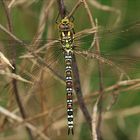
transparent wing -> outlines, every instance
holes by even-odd
[[[112,70],[118,71],[121,73],[133,73],[133,75],[138,75],[140,59],[139,46],[139,44],[140,26],[139,21],[132,24],[127,25],[113,30],[105,30],[99,29],[98,37],[94,37],[93,31],[94,32],[96,32],[96,29],[86,30],[80,33],[76,34],[75,48],[75,52],[78,56],[79,54],[83,57],[89,60],[94,59],[98,60],[105,66],[109,68],[106,71]],[[100,49],[100,56],[97,52],[95,48],[96,44],[95,43],[96,40],[98,40]],[[91,47],[92,42],[95,42],[92,44],[94,44],[92,48]],[[107,77],[107,74],[105,74],[105,77]],[[79,39],[80,35],[82,37]],[[96,68],[98,67],[97,65]],[[109,74],[108,77],[110,76]]]
[[[76,50],[75,53],[79,55],[80,55],[86,59],[94,60],[98,60],[102,65],[106,65],[110,67],[111,68],[117,69],[115,70],[121,73],[126,74],[128,72],[133,71],[134,74],[138,73],[140,69],[139,65],[140,63],[140,56],[135,56],[123,54],[109,54],[104,52],[100,52],[100,54],[96,52],[92,51],[82,51]]]
[[[75,34],[75,39],[74,37],[75,45],[75,50],[76,54],[79,54],[85,57],[90,60],[90,59],[94,58],[102,62],[103,62],[113,68],[113,67],[119,70],[119,68],[127,70],[136,68],[133,66],[140,62],[139,61],[139,55],[135,57],[135,50],[133,51],[134,55],[129,53],[129,48],[131,44],[136,40],[137,35],[139,32],[139,20],[138,22],[115,29],[111,30],[112,29],[97,29],[99,30],[98,37],[94,38],[94,33],[98,30],[96,29],[87,29]],[[39,42],[38,46],[34,48],[34,43],[28,40],[23,40],[22,42],[24,43],[18,43],[12,42],[9,40],[2,40],[5,44],[9,45],[26,46],[25,48],[28,48],[26,52],[21,55],[20,58],[25,59],[31,60],[34,64],[42,65],[46,67],[48,67],[56,72],[55,74],[60,73],[61,76],[64,75],[64,63],[62,65],[62,62],[64,62],[63,58],[63,53],[60,46],[61,46],[60,41],[59,39],[40,39],[34,41]],[[102,51],[101,52],[101,56],[95,51],[88,51],[93,40],[96,41],[94,40],[99,39],[99,42],[101,42],[101,46],[100,47]],[[131,43],[127,40],[132,37],[135,34],[136,36],[134,41],[133,37],[131,40]],[[105,49],[107,52],[104,51]],[[130,52],[132,53],[131,49]],[[116,67],[114,66],[117,65]]]
[[[80,43],[80,45],[85,45],[85,43],[90,43],[94,37],[94,40],[98,39],[102,41],[102,40],[111,39],[117,38],[123,40],[127,39],[126,38],[126,36],[133,35],[138,35],[140,31],[140,21],[136,21],[136,22],[131,23],[127,25],[122,26],[114,29],[102,27],[97,27],[83,30],[76,33],[74,39],[76,43]],[[56,43],[60,42],[60,39],[55,38],[49,38],[43,39],[45,38],[39,39],[35,39],[34,37],[33,41],[29,40],[27,40],[21,39],[22,42],[21,43],[7,39],[3,38],[0,38],[0,41],[4,43],[4,44],[11,45],[24,45],[22,46],[29,45],[31,48],[31,46],[35,46],[36,44],[37,43],[39,47],[47,45],[48,43],[54,45]],[[96,37],[90,35],[95,35],[93,34],[97,32],[98,32],[98,37]]]
[[[122,40],[126,38],[126,36],[128,36],[132,34],[132,35],[136,34],[134,35],[138,35],[140,31],[140,21],[136,21],[126,25],[122,25],[121,27],[113,28],[115,29],[103,27],[96,27],[88,29],[86,29],[76,33],[75,36],[75,40],[77,41],[81,39],[82,38],[88,37],[85,39],[89,38],[87,39],[91,39],[86,41],[91,41],[91,40],[93,36],[91,37],[89,37],[91,34],[94,35],[94,33],[98,33],[98,36],[93,38],[95,39],[94,40],[98,39],[99,40],[104,40],[108,38],[112,38],[113,39],[115,38],[122,39]],[[81,43],[85,44],[84,43],[86,42],[81,40]]]

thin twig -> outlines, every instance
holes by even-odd
[[[58,3],[59,13],[62,19],[66,16],[66,8],[64,4],[64,1],[62,0],[57,0]]]
[[[121,81],[111,86],[104,89],[103,92],[107,93],[106,92],[108,93],[114,90],[118,89],[121,91],[119,92],[124,91],[128,91],[137,89],[137,86],[134,88],[133,86],[135,85],[140,85],[140,79],[135,79],[131,80],[127,80]],[[97,92],[91,93],[87,96],[84,97],[85,100],[90,99],[93,97],[98,96],[99,92],[100,91],[95,91]],[[104,96],[106,95],[105,93]]]
[[[108,94],[104,94],[104,96],[106,96],[111,92],[117,90],[115,89],[120,89],[120,91],[125,91],[136,90],[131,86],[138,85],[140,85],[140,79],[135,79],[133,80],[127,80],[118,82],[118,83],[106,88],[105,88],[103,92],[105,93],[109,93]],[[26,122],[29,122],[40,118],[43,117],[44,117],[49,114],[48,110],[52,110],[51,111],[56,113],[56,111],[61,110],[59,109],[63,108],[64,104],[62,104],[58,105],[58,106],[54,108],[50,108],[46,111],[42,113],[40,113],[37,115],[33,117],[25,119],[24,121],[23,119],[23,122],[20,123]],[[99,92],[101,91],[97,91],[93,93],[88,93],[88,94],[84,96],[84,100],[86,101],[88,100],[92,100],[93,102],[93,99],[98,97],[99,96]],[[76,104],[78,103],[77,99],[74,99],[74,103]],[[132,88],[127,89],[129,88],[127,87],[132,87]],[[64,116],[63,114],[62,116]],[[140,86],[139,87],[140,89]]]
[[[0,24],[0,29],[8,35],[15,41],[22,45],[26,45],[23,41],[18,38],[12,33],[8,31],[5,27]]]
[[[76,92],[76,94],[78,101],[80,107],[85,117],[87,122],[88,122],[88,124],[90,127],[91,130],[91,120],[92,120],[87,108],[84,101],[82,92],[81,88],[81,84],[79,78],[80,80],[79,76],[79,72],[76,61],[75,54],[73,57],[73,69],[74,73],[73,74],[75,79],[74,80],[74,88]]]
[[[13,0],[9,3],[8,8],[11,8],[14,4],[16,0]]]
[[[83,2],[82,0],[79,0],[75,5],[74,7],[68,15],[67,17],[71,17],[75,12],[77,9]]]
[[[39,63],[48,68],[53,74],[57,76],[62,80],[63,80],[65,79],[61,76],[54,70],[40,57],[34,52],[33,52],[31,48],[28,48],[28,45],[18,38],[13,34],[11,33],[5,28],[0,24],[0,29],[10,36],[11,38],[12,36],[12,40],[13,39],[18,43],[22,45],[20,46],[25,48],[30,52],[28,53],[32,55],[37,59],[38,63]]]
[[[90,75],[92,74],[94,66],[92,62],[89,63],[90,67],[88,69],[84,69],[84,78],[86,75],[86,79],[85,77],[84,80],[80,83],[82,83],[82,91],[84,94],[84,96],[88,95],[90,92],[90,77],[91,79]],[[76,125],[75,128],[75,134],[73,138],[73,140],[75,140],[79,139],[79,137],[81,130],[81,126],[85,120],[80,108],[77,108],[76,123],[77,124],[82,124],[80,125]],[[76,103],[77,105],[77,102]]]
[[[96,101],[96,102],[93,108],[92,115],[92,136],[93,140],[98,140],[98,136],[96,128],[97,126],[97,120],[99,119],[97,119],[98,105],[99,99],[98,101],[99,97]]]
[[[17,116],[11,112],[1,106],[0,107],[0,113],[16,121],[20,123],[23,122],[23,119]],[[41,131],[31,124],[26,122],[23,124],[27,127],[29,127],[27,128],[31,130],[35,132],[34,133],[38,134],[43,140],[51,140],[46,136],[41,132]]]
[[[114,12],[117,16],[114,26],[115,26],[120,22],[121,18],[121,11],[118,9],[111,7],[110,7],[106,5],[100,4],[98,1],[94,0],[88,0],[92,6],[93,6],[98,9],[108,12]]]
[[[48,17],[49,11],[53,4],[55,0],[51,0],[50,2],[49,0],[49,4],[47,0],[47,3],[45,0],[44,2],[42,10],[41,10],[39,22],[37,31],[32,42],[32,45],[36,47],[38,46],[40,42],[39,42],[42,36],[44,30],[47,22],[46,21]]]
[[[97,139],[95,136],[94,138],[98,140],[99,140],[103,139],[101,137],[100,128],[102,120],[102,104],[103,88],[103,74],[101,62],[98,60],[98,64],[99,76],[99,85],[100,97],[98,103],[98,112],[99,110],[98,121],[95,123],[97,123],[96,126],[97,126],[96,131]],[[93,35],[93,40],[91,44],[91,48],[90,46],[89,50],[93,48],[94,44],[95,45],[95,49],[98,53],[100,57],[100,49],[98,36],[98,32],[97,30],[94,36]],[[92,28],[95,28],[95,24],[97,28],[98,26],[98,24],[94,22],[91,12],[87,3],[86,0],[83,0],[85,9],[86,9],[88,15]],[[93,127],[91,128],[96,128],[94,127]],[[98,39],[95,39],[96,38]]]
[[[16,101],[20,111],[22,118],[24,119],[26,118],[26,114],[21,100],[19,94],[17,83],[17,81],[14,77],[14,79],[12,79],[13,93],[14,91]],[[3,0],[2,1],[4,8],[7,19],[8,24],[9,32],[13,33],[13,30],[11,17],[10,13],[11,13],[10,9],[8,9],[6,2]],[[14,67],[14,69],[12,69],[12,73],[16,74],[16,60],[15,62],[16,56],[16,50],[15,46],[11,46],[10,50],[9,50],[11,58],[12,58],[12,64]],[[27,126],[26,128],[27,132],[31,140],[33,140],[33,136],[31,131]]]
[[[99,80],[99,88],[100,94],[99,92],[100,96],[98,104],[98,118],[96,132],[97,130],[97,139],[100,140],[102,139],[101,133],[101,129],[102,117],[102,109],[103,111],[102,107],[103,108],[102,106],[103,102],[102,104],[103,100],[103,87],[104,89],[103,84],[103,71],[102,64],[98,59],[98,68],[99,72],[98,70]],[[97,38],[95,41],[95,47],[96,51],[100,56],[100,49],[98,36],[98,32],[95,33],[95,38]],[[97,20],[96,22],[96,26],[98,26]]]
[[[108,59],[104,58],[101,56],[93,52],[85,51],[80,51],[76,50],[75,53],[79,54],[84,57],[86,57],[93,58],[94,60],[94,58],[98,60],[102,63],[108,64],[109,65],[115,67],[117,71],[125,76],[126,76],[127,79],[131,79],[130,78],[126,72],[121,68],[117,65]]]
[[[15,79],[29,84],[34,84],[32,82],[25,79],[21,77],[21,76],[14,73],[8,72],[9,71],[0,70],[0,75],[4,75],[13,79]]]
[[[91,24],[93,30],[95,28],[95,24],[93,18],[92,19],[92,14],[91,13],[88,5],[86,1],[87,0],[83,0],[84,6],[84,7],[86,10],[89,20]],[[93,37],[92,42],[90,47],[89,50],[93,48],[95,40],[93,35]]]
[[[101,136],[100,128],[102,120],[102,104],[103,88],[103,73],[101,63],[98,59],[98,63],[99,77],[99,87],[100,97],[98,103],[98,113],[99,111],[98,119],[96,126],[97,127],[96,130],[97,140],[101,140],[102,139]],[[94,45],[95,43],[95,49],[98,53],[100,56],[100,49],[98,35],[98,30],[93,37],[93,41],[92,41],[90,49],[92,49],[92,48]],[[88,16],[91,23],[92,28],[94,28],[96,24],[96,27],[98,27],[98,23],[97,22],[95,23],[92,16],[91,12],[87,3],[86,4],[86,0],[84,0],[84,3]],[[96,41],[94,38],[97,38]],[[93,126],[92,128],[94,128]]]
[[[122,117],[126,117],[137,114],[140,114],[140,106],[135,106],[130,108],[124,109],[123,109],[115,111],[110,112],[106,112],[104,116],[105,119],[108,119],[118,116],[118,115]]]

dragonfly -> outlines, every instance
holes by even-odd
[[[72,69],[72,65],[73,51],[75,46],[74,43],[74,26],[72,22],[70,22],[70,21],[67,17],[63,17],[65,18],[61,20],[58,26],[58,27],[60,34],[60,38],[63,52],[65,60],[65,78],[66,84],[67,100],[67,112],[68,128],[68,134],[69,134],[71,130],[72,135],[74,133],[73,130],[73,99],[72,101],[73,97],[73,84]]]
[[[108,59],[104,58],[108,56],[112,56],[110,54],[106,54],[103,52],[101,52],[101,55],[93,51],[86,51],[79,47],[81,45],[85,46],[85,42],[81,42],[80,43],[79,38],[83,38],[89,36],[87,35],[92,35],[96,33],[97,29],[97,27],[89,29],[86,29],[80,32],[76,33],[75,32],[74,28],[74,24],[72,20],[66,16],[64,18],[60,20],[57,24],[59,35],[59,39],[51,40],[46,40],[50,42],[44,43],[46,41],[42,40],[38,40],[38,41],[42,41],[41,47],[38,48],[34,50],[30,49],[31,45],[28,45],[28,44],[25,40],[21,42],[17,40],[21,45],[26,46],[27,50],[28,49],[28,55],[24,55],[20,58],[27,58],[31,59],[32,58],[36,58],[41,61],[39,61],[39,63],[43,63],[47,67],[54,73],[57,75],[54,70],[51,66],[54,62],[51,59],[55,57],[60,54],[63,55],[65,66],[65,72],[64,70],[65,76],[66,94],[67,114],[68,134],[74,134],[74,130],[73,105],[73,97],[74,87],[73,78],[74,78],[72,73],[73,73],[72,63],[74,54],[84,56],[82,57],[89,58],[93,58],[97,59],[103,63],[105,63],[114,67],[120,72],[127,76],[127,75],[123,69],[122,69],[118,66]],[[46,48],[47,52],[50,49],[55,49],[57,50],[57,54],[50,54],[46,63],[44,63],[44,59],[41,59],[42,58],[37,56],[42,53],[46,52],[44,51]],[[102,31],[106,36],[106,32],[109,34],[114,35],[112,34],[120,33],[116,30],[114,31],[108,30],[104,30]],[[56,47],[56,44],[60,44],[60,47]],[[99,36],[99,37],[94,40],[103,38]],[[139,59],[139,57],[138,57],[133,60]],[[124,30],[121,31],[124,32]],[[131,28],[133,27],[132,25]]]

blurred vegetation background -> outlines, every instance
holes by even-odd
[[[108,91],[104,93],[103,102],[103,107],[102,116],[103,120],[101,124],[101,135],[104,140],[139,140],[140,138],[140,85],[139,81],[140,73],[140,20],[139,16],[140,10],[140,0],[105,0],[107,1],[101,0],[96,1],[92,0],[86,0],[90,9],[93,19],[98,19],[99,31],[99,39],[101,52],[102,56],[112,61],[126,72],[132,80],[137,80],[136,84],[131,84],[126,86],[118,87],[118,89],[111,89],[111,86],[115,85],[122,80],[128,80],[125,76],[120,79],[120,74],[116,69],[116,67],[103,64],[103,84],[105,89],[109,88]],[[39,130],[43,132],[47,137],[53,140],[64,140],[68,139],[79,140],[92,140],[91,132],[84,118],[77,102],[74,103],[74,129],[75,133],[74,136],[67,136],[66,100],[65,84],[55,75],[48,70],[45,66],[40,63],[37,63],[36,58],[30,57],[29,52],[23,45],[14,41],[5,33],[0,30],[0,51],[11,61],[13,58],[12,51],[14,51],[16,55],[15,60],[17,71],[17,75],[19,75],[23,78],[32,82],[32,84],[17,80],[18,92],[26,114],[27,120]],[[48,1],[50,0],[15,0],[12,4],[12,0],[8,0],[4,2],[9,5],[13,30],[13,34],[27,44],[31,44],[27,47],[33,50],[43,47],[43,45],[58,38],[58,33],[56,19],[58,12],[57,0]],[[96,59],[86,58],[86,59],[76,54],[78,65],[82,89],[86,105],[91,115],[99,90],[99,72]],[[24,125],[7,117],[0,111],[0,140],[25,140],[29,139],[27,132]],[[4,75],[0,75],[0,106],[19,116],[21,116],[12,87],[12,79]],[[59,44],[54,44],[56,45],[49,50],[44,48],[41,53],[37,54],[58,73],[64,77],[64,69],[63,54],[59,54]],[[81,4],[74,14],[74,28],[76,33],[85,29],[91,28],[91,24],[84,6]],[[89,48],[92,41],[93,35],[90,35],[79,39],[79,48],[86,50]],[[7,28],[8,26],[7,17],[1,0],[0,3],[0,24]],[[64,0],[65,6],[69,12],[72,10],[78,0],[68,1],[70,0]],[[34,139],[44,139],[37,136],[36,132],[32,132],[34,136]],[[105,6],[113,8],[111,11],[103,10]],[[10,71],[10,68],[6,68],[5,71]],[[35,39],[39,37],[39,41]],[[76,100],[75,94],[74,99]]]

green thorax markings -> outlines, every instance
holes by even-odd
[[[58,26],[58,27],[60,34],[60,38],[62,46],[65,52],[66,51],[70,51],[71,50],[72,52],[73,48],[73,43],[74,33],[73,24],[66,16],[65,18],[61,20]]]

